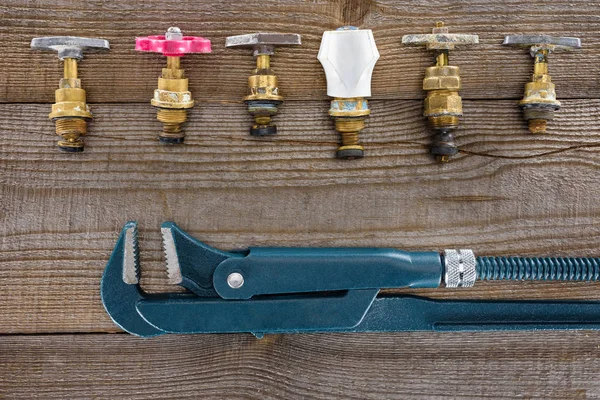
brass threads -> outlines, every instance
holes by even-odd
[[[458,116],[444,115],[446,116],[428,116],[428,120],[432,128],[438,130],[452,130],[456,129],[459,125],[460,120]]]
[[[336,131],[339,133],[341,142],[336,152],[336,157],[342,159],[355,159],[364,157],[364,148],[360,143],[360,133],[365,127],[365,120],[370,113],[367,100],[363,98],[335,98],[331,103],[331,107],[328,114],[334,119]]]
[[[187,109],[169,109],[159,108],[157,111],[157,118],[163,125],[163,130],[160,135],[161,141],[167,143],[179,143],[184,140],[185,134],[182,130],[182,126],[187,120]]]
[[[336,130],[342,134],[345,133],[356,132],[356,135],[360,131],[365,128],[365,123],[364,119],[356,118],[352,119],[340,118],[335,119],[335,126]]]
[[[530,133],[535,134],[544,134],[546,133],[547,125],[547,120],[541,119],[532,119],[528,121],[528,126]]]
[[[359,136],[358,132],[340,132],[342,143],[343,144],[339,147],[354,146],[360,146],[361,149],[364,149],[362,145],[359,145]]]
[[[84,143],[81,137],[87,133],[87,120],[80,118],[57,118],[55,121],[56,134],[60,136],[63,140],[58,140],[57,145],[63,150],[76,152],[83,151]]]

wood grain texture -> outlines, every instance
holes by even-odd
[[[0,291],[8,295],[0,304],[0,332],[7,333],[117,331],[100,304],[98,282],[120,229],[128,219],[140,221],[144,286],[153,291],[174,290],[167,286],[159,229],[161,221],[173,220],[201,240],[225,249],[253,246],[388,246],[409,249],[473,248],[478,254],[568,255],[597,256],[600,233],[598,174],[600,131],[597,125],[600,106],[599,100],[567,101],[547,136],[530,136],[513,101],[465,101],[466,116],[458,140],[464,152],[447,165],[436,165],[427,155],[428,134],[420,113],[421,101],[372,101],[373,113],[364,137],[369,157],[352,163],[332,159],[337,137],[326,114],[327,102],[294,102],[283,108],[278,120],[281,134],[271,139],[257,139],[247,136],[248,118],[241,104],[202,104],[191,114],[186,145],[175,148],[158,145],[155,136],[159,125],[150,106],[143,104],[117,104],[95,105],[96,119],[91,129],[85,153],[74,156],[58,152],[46,105],[0,105],[0,144],[2,151],[0,183],[1,211]],[[469,291],[415,291],[432,296],[490,298],[598,298],[598,284],[483,284]]]
[[[596,398],[600,390],[596,372],[600,369],[599,332],[523,332],[519,333],[403,334],[270,335],[259,341],[249,335],[172,336],[145,340],[124,335],[0,336],[0,396],[7,399],[28,398],[160,399],[165,398],[192,399],[332,399],[402,399],[439,398],[470,399],[513,398],[566,400]]]
[[[2,55],[0,59],[0,398],[193,398],[320,399],[507,398],[579,399],[600,397],[599,332],[434,333],[274,335],[258,341],[249,335],[172,336],[143,341],[120,333],[103,310],[99,295],[99,280],[121,227],[128,219],[140,221],[142,285],[151,292],[179,290],[167,284],[158,226],[170,219],[201,240],[224,249],[260,246],[388,246],[413,250],[469,247],[482,255],[599,256],[600,224],[600,3],[581,0],[525,1],[263,0],[259,1],[153,0],[90,1],[60,0],[0,0]],[[362,137],[368,155],[363,161],[345,162],[333,159],[338,138],[327,115],[328,102],[323,71],[316,58],[323,30],[349,24],[373,29],[381,55],[373,77],[372,114]],[[450,62],[461,67],[465,116],[457,138],[462,152],[447,165],[436,165],[426,153],[430,135],[423,121],[421,80],[432,56],[423,49],[401,46],[401,35],[426,32],[442,17],[453,32],[478,33],[482,44],[453,51]],[[214,53],[183,58],[197,106],[191,113],[185,146],[160,146],[155,137],[160,128],[149,100],[164,61],[159,56],[134,52],[134,36],[156,34],[175,23],[187,33],[212,39]],[[94,115],[83,155],[64,154],[56,150],[54,128],[47,116],[63,66],[53,54],[30,51],[30,38],[51,35],[75,35],[110,39],[111,52],[86,56],[79,69]],[[303,46],[279,51],[272,62],[287,100],[276,118],[280,134],[272,139],[247,136],[250,119],[241,100],[254,62],[249,51],[224,49],[225,36],[266,30],[302,33]],[[533,67],[527,51],[499,45],[506,34],[536,32],[582,38],[582,50],[552,55],[550,70],[563,106],[546,136],[531,136],[516,105]],[[468,290],[415,290],[406,292],[439,298],[600,299],[600,284],[484,283]]]
[[[81,77],[90,102],[149,102],[164,60],[160,55],[141,54],[133,50],[135,37],[161,33],[175,21],[187,34],[204,36],[212,40],[214,53],[207,55],[190,55],[183,60],[194,97],[202,101],[237,101],[245,95],[247,77],[255,64],[249,50],[224,49],[225,36],[265,30],[301,33],[303,46],[281,50],[273,60],[273,67],[280,78],[280,86],[288,100],[327,99],[324,73],[316,58],[323,31],[350,24],[372,29],[381,55],[373,75],[373,99],[417,99],[423,97],[421,82],[426,67],[431,65],[432,55],[422,48],[412,48],[400,45],[403,34],[428,33],[435,21],[442,17],[453,32],[480,34],[480,45],[460,49],[451,54],[451,63],[461,67],[464,88],[462,94],[465,99],[515,99],[521,97],[532,70],[532,61],[526,50],[501,46],[504,35],[518,33],[543,33],[561,36],[576,36],[582,38],[583,48],[578,52],[554,54],[551,58],[551,74],[556,83],[559,98],[600,98],[600,64],[596,61],[599,47],[600,9],[597,3],[583,0],[497,2],[461,0],[407,1],[379,0],[293,1],[263,0],[257,1],[131,0],[112,3],[96,0],[83,3],[72,0],[13,0],[0,2],[3,23],[0,27],[6,57],[0,59],[0,102],[51,102],[62,71],[61,62],[52,54],[32,51],[29,47],[32,37],[59,35],[101,37],[110,40],[112,50],[105,54],[89,54],[81,64]]]

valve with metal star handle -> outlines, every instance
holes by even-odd
[[[450,34],[448,29],[443,22],[437,22],[431,34],[404,35],[401,43],[408,45],[418,45],[425,46],[429,50],[435,51],[435,65],[427,68],[423,82],[423,88],[427,93],[424,103],[424,115],[428,120],[430,125],[435,131],[430,150],[439,162],[448,162],[450,157],[459,151],[454,141],[454,132],[458,127],[463,114],[462,105],[462,100],[459,94],[461,87],[461,79],[459,73],[459,67],[449,65],[449,50],[453,50],[457,45],[478,44],[478,35]]]
[[[31,43],[31,49],[56,51],[60,60],[64,62],[64,76],[59,83],[59,88],[55,92],[55,102],[52,106],[52,111],[48,116],[56,125],[56,134],[63,139],[57,142],[59,149],[68,152],[84,152],[84,142],[82,138],[87,132],[87,125],[92,118],[92,114],[86,100],[86,92],[81,86],[81,80],[78,76],[77,63],[83,59],[83,53],[96,50],[110,50],[109,42],[103,39],[65,36],[34,38]]]
[[[129,221],[124,227],[104,272],[101,284],[101,296],[106,311],[116,324],[129,333],[145,337],[169,333],[224,333],[249,332],[259,337],[271,333],[326,332],[366,332],[443,330],[460,331],[549,329],[600,329],[600,301],[571,301],[435,300],[418,296],[380,294],[380,289],[399,288],[469,288],[479,280],[600,281],[600,258],[518,257],[476,257],[470,249],[410,252],[387,248],[287,248],[267,247],[228,252],[216,249],[197,240],[171,222],[164,222],[161,228],[170,282],[188,289],[189,293],[148,294],[140,288],[137,224]]]
[[[579,38],[567,37],[555,37],[544,35],[510,35],[505,37],[503,45],[517,46],[529,48],[530,53],[534,60],[534,71],[530,82],[525,85],[525,91],[523,99],[519,102],[519,106],[523,111],[524,118],[528,123],[529,131],[534,134],[545,134],[547,130],[547,122],[554,119],[555,111],[559,110],[561,105],[556,96],[555,86],[549,74],[548,67],[548,58],[551,52],[572,50],[581,48],[581,42]]]
[[[254,136],[269,136],[277,133],[277,126],[272,122],[272,118],[277,112],[283,101],[283,97],[278,88],[278,80],[270,66],[270,57],[275,54],[275,47],[301,45],[301,38],[299,34],[263,33],[255,33],[226,37],[226,47],[230,48],[239,47],[252,49],[256,60],[256,68],[248,79],[249,94],[244,99],[247,105],[248,111],[254,118],[255,122],[250,129],[250,134]]]

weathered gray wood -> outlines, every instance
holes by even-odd
[[[0,185],[0,238],[0,292],[5,294],[0,304],[0,330],[4,333],[117,331],[101,306],[97,285],[121,226],[130,218],[140,221],[144,286],[155,291],[174,290],[167,286],[159,229],[161,221],[173,220],[199,238],[224,249],[263,245],[302,246],[390,246],[409,249],[473,248],[480,254],[568,255],[597,256],[600,232],[598,174],[600,132],[597,127],[600,101],[568,101],[551,128],[553,135],[529,136],[513,101],[465,101],[466,118],[459,134],[459,143],[471,153],[462,154],[446,166],[436,165],[426,154],[427,137],[418,101],[373,101],[373,114],[365,134],[368,156],[363,161],[347,162],[332,159],[337,137],[326,114],[327,102],[296,102],[284,108],[278,119],[280,134],[272,139],[255,139],[247,136],[248,118],[241,104],[201,105],[192,114],[186,146],[176,148],[160,146],[154,138],[159,125],[149,105],[95,105],[96,119],[90,131],[85,154],[62,154],[53,147],[55,138],[46,105],[0,105]],[[482,284],[471,290],[414,292],[437,296],[489,298],[598,298],[598,284]]]
[[[0,102],[51,102],[62,71],[60,63],[54,55],[30,51],[29,44],[32,37],[58,35],[99,36],[111,41],[112,51],[102,55],[89,54],[81,64],[81,75],[90,102],[145,102],[149,100],[164,62],[159,55],[140,54],[133,50],[135,36],[159,34],[175,22],[187,33],[212,39],[214,52],[209,55],[191,55],[183,60],[195,98],[205,101],[236,101],[245,95],[247,77],[255,63],[248,51],[224,49],[225,36],[265,30],[302,33],[303,46],[291,49],[282,49],[273,61],[273,66],[280,78],[280,87],[289,100],[326,99],[324,75],[316,57],[323,31],[350,24],[373,29],[381,55],[373,76],[373,98],[416,99],[423,96],[420,86],[425,67],[431,64],[432,55],[421,48],[410,48],[400,45],[402,35],[412,33],[428,33],[437,19],[443,18],[454,32],[480,34],[481,44],[452,52],[451,62],[462,69],[465,99],[519,98],[532,70],[532,60],[525,50],[501,46],[504,35],[516,33],[541,33],[582,37],[583,50],[552,55],[551,70],[560,98],[600,98],[598,51],[600,24],[600,6],[583,0],[491,2],[487,1],[447,0],[402,2],[387,0],[292,1],[262,0],[258,1],[132,0],[111,4],[101,1],[76,2],[71,0],[37,1],[18,0],[0,2],[0,10],[3,14],[0,30],[3,40],[3,53],[11,55],[0,60]]]
[[[399,399],[442,398],[465,399],[532,398],[563,400],[597,398],[600,394],[597,372],[600,368],[598,345],[600,332],[516,332],[510,333],[411,334],[275,335],[258,340],[248,335],[175,336],[146,340],[123,335],[0,336],[0,398],[32,398],[159,399],[164,398],[201,399]]]
[[[0,59],[0,225],[0,398],[351,398],[490,398],[513,397],[555,399],[598,398],[598,332],[540,332],[432,334],[298,335],[270,336],[260,342],[249,335],[166,337],[146,341],[119,334],[102,308],[98,282],[120,229],[129,218],[140,221],[144,288],[153,291],[177,290],[167,285],[158,224],[171,219],[200,239],[225,249],[267,245],[298,246],[388,246],[412,249],[471,247],[479,254],[567,255],[598,256],[600,233],[600,113],[599,56],[600,6],[591,1],[397,1],[387,0],[285,1],[123,0],[119,2],[58,0],[0,0],[2,55]],[[368,158],[346,163],[332,158],[338,138],[326,113],[328,106],[323,72],[316,58],[322,32],[347,23],[373,29],[381,55],[373,79],[373,112],[363,136]],[[425,32],[442,17],[454,32],[479,33],[481,45],[452,52],[451,63],[462,68],[465,117],[457,136],[462,153],[446,166],[436,165],[427,155],[428,131],[421,116],[421,78],[432,57],[423,49],[400,46],[402,34]],[[174,148],[159,146],[154,136],[160,128],[149,100],[164,59],[133,51],[134,36],[158,33],[176,22],[186,33],[211,38],[214,52],[182,59],[199,106],[191,112],[186,145]],[[29,50],[31,37],[62,34],[105,37],[113,47],[107,55],[89,54],[79,71],[95,114],[84,155],[62,154],[53,147],[56,137],[47,115],[63,67],[54,56]],[[287,100],[277,118],[280,134],[271,140],[248,137],[249,118],[241,101],[253,60],[248,51],[223,49],[225,36],[261,30],[296,32],[304,36],[301,48],[282,49],[272,62]],[[530,136],[515,104],[532,69],[527,51],[500,46],[504,34],[536,32],[583,38],[582,51],[552,55],[551,74],[564,105],[546,136]],[[472,290],[416,290],[409,293],[447,298],[600,299],[599,284],[479,283]]]

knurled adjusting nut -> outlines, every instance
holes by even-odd
[[[468,287],[472,287],[477,279],[476,266],[476,259],[473,251],[468,249],[453,250],[444,250],[444,266],[445,270],[444,279],[447,288]]]

